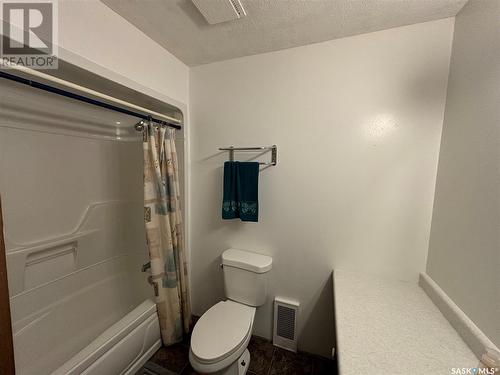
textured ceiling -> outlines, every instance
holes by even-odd
[[[248,15],[241,19],[210,26],[190,0],[100,0],[188,65],[193,66],[228,59],[272,51],[400,26],[455,16],[468,0],[241,0]]]

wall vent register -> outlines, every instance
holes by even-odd
[[[297,319],[299,304],[298,302],[278,297],[276,297],[274,303],[274,318],[273,341],[274,345],[297,353]]]

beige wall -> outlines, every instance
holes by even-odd
[[[470,0],[456,17],[445,117],[442,138],[427,268],[427,272],[454,301],[496,345],[500,347],[500,171],[500,136],[499,132],[500,110],[500,3],[496,0]]]
[[[247,249],[272,255],[274,259],[269,302],[257,311],[255,334],[270,337],[272,322],[272,298],[276,295],[297,299],[301,304],[299,323],[299,349],[329,356],[333,340],[333,324],[331,274],[333,268],[355,269],[414,281],[425,268],[453,28],[453,19],[445,19],[275,52],[216,63],[193,68],[190,77],[191,137],[191,216],[190,225],[193,304],[194,313],[201,314],[224,296],[218,256],[228,247]],[[258,224],[221,220],[222,166],[228,155],[218,152],[218,147],[233,145],[255,146],[278,144],[278,166],[264,169],[260,175],[260,215]],[[251,155],[237,155],[241,161]]]

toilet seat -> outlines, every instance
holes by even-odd
[[[255,308],[229,300],[218,303],[210,308],[199,320],[194,327],[191,338],[191,343],[190,358],[194,368],[198,371],[208,373],[218,371],[234,361],[243,353],[247,346],[251,336],[255,312]]]

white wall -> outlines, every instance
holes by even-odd
[[[500,197],[499,193],[500,179],[500,106],[500,34],[499,30],[500,4],[497,0],[470,0],[456,17],[451,63],[438,173],[427,269],[428,273],[453,300],[496,345],[500,347]]]
[[[275,52],[216,63],[193,68],[190,76],[191,136],[191,236],[193,309],[199,315],[223,297],[222,275],[219,266],[221,252],[228,247],[247,249],[272,255],[274,259],[269,302],[257,312],[255,334],[271,337],[271,301],[275,294],[296,299],[301,302],[299,349],[328,356],[333,342],[332,294],[330,277],[333,268],[356,269],[413,281],[425,267],[453,28],[453,19],[445,19]],[[262,171],[260,177],[260,215],[258,224],[221,220],[222,166],[228,155],[217,151],[218,147],[233,145],[257,146],[278,144],[278,165]],[[239,160],[251,157],[239,154]]]
[[[189,70],[187,66],[108,7],[98,0],[61,0],[59,4],[59,43],[61,47],[93,62],[113,72],[133,80],[174,100],[187,105],[188,101],[188,86]]]

